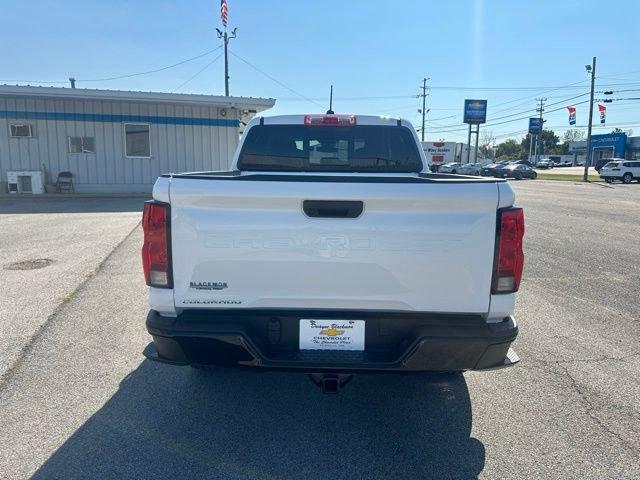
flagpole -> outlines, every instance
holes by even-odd
[[[228,37],[226,29],[226,25],[224,31],[223,37],[224,35],[224,54],[225,76],[225,96],[229,96],[229,82],[228,59]]]
[[[233,29],[230,36],[227,33],[228,9],[227,0],[221,0],[221,7],[220,11],[221,15],[221,20],[223,25],[224,31],[216,28],[218,38],[223,39],[224,53],[224,64],[225,96],[229,97],[229,81],[230,77],[229,75],[228,52],[228,44],[230,39],[236,38],[237,27]]]

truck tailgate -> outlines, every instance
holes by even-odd
[[[384,177],[369,177],[368,181],[332,181],[330,177],[309,181],[292,181],[262,174],[260,181],[249,181],[249,177],[213,178],[173,177],[170,185],[172,255],[174,282],[174,299],[176,308],[296,308],[392,310],[434,312],[486,313],[489,309],[498,199],[498,186],[493,182],[431,183],[392,181]],[[355,218],[309,217],[302,208],[305,200],[363,202],[363,212]]]

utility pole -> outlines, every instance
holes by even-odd
[[[588,169],[591,162],[591,137],[592,129],[593,111],[594,95],[594,91],[596,68],[596,57],[594,56],[592,60],[592,65],[587,65],[585,66],[587,73],[591,73],[591,87],[590,92],[589,115],[587,137],[587,148],[585,162],[584,166],[583,181],[588,182]]]
[[[540,98],[535,100],[541,104],[535,111],[539,113],[540,123],[540,132],[538,135],[536,147],[536,165],[540,160],[540,155],[542,154],[542,150],[543,142],[542,142],[544,126],[543,116],[544,108],[544,102],[546,102],[547,98]]]
[[[427,112],[426,109],[426,102],[427,90],[426,83],[429,78],[423,78],[422,94],[418,95],[422,97],[422,107],[421,111],[422,115],[421,136],[421,141],[425,142],[425,117]]]
[[[224,49],[225,80],[225,96],[229,96],[229,82],[228,57],[228,43],[230,39],[236,38],[237,28],[234,28],[231,33],[231,35],[227,35],[226,26],[224,32],[216,28],[218,38],[223,39]]]

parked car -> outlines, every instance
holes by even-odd
[[[514,297],[521,280],[524,258],[522,243],[525,228],[522,208],[514,207],[515,195],[509,183],[498,179],[462,177],[453,183],[448,175],[428,172],[414,127],[407,121],[382,117],[322,114],[255,117],[246,127],[229,171],[165,174],[153,186],[153,200],[144,203],[142,261],[150,307],[145,326],[154,339],[143,351],[149,360],[198,367],[220,366],[309,373],[323,391],[335,393],[354,373],[405,373],[433,371],[487,370],[514,365],[519,359],[510,347],[519,330],[513,316]],[[464,284],[464,294],[452,286]]]
[[[482,164],[478,163],[469,163],[460,165],[457,169],[458,174],[479,176],[482,168]]]
[[[550,169],[554,167],[554,163],[547,159],[543,159],[536,164],[536,168],[541,169]]]
[[[483,176],[486,176],[495,177],[497,171],[506,167],[506,164],[502,163],[493,163],[482,167],[480,174]]]
[[[604,165],[599,171],[600,177],[608,183],[618,180],[626,184],[630,183],[634,179],[640,182],[640,161],[629,161],[619,160],[617,161],[611,161]]]
[[[603,167],[607,164],[611,162],[618,161],[624,161],[624,159],[622,158],[609,158],[607,159],[603,159],[597,160],[594,166],[594,169],[599,173]]]
[[[529,160],[523,159],[525,160],[517,160],[510,163],[515,164],[522,164],[526,165],[530,167],[533,167],[533,165]]]
[[[457,174],[459,169],[460,168],[462,164],[458,162],[449,162],[451,163],[442,164],[438,170],[439,173],[448,173]]]
[[[526,165],[522,164],[513,164],[497,171],[496,176],[500,178],[512,178],[520,180],[525,178],[536,179],[538,174],[530,167]]]

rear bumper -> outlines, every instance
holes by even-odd
[[[481,316],[394,312],[348,311],[248,310],[186,311],[176,318],[163,317],[150,310],[145,324],[154,341],[145,350],[145,355],[152,360],[178,365],[209,365],[306,372],[340,372],[347,373],[370,372],[404,372],[486,370],[510,366],[518,362],[517,355],[509,348],[519,332],[514,317],[507,317],[502,322],[487,324]],[[301,318],[365,319],[365,352],[298,350],[299,322]]]

